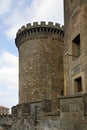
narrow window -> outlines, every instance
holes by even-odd
[[[76,36],[72,41],[72,51],[73,59],[75,59],[79,57],[81,52],[80,49],[80,34]]]
[[[82,90],[82,78],[80,76],[78,79],[77,77],[74,81],[74,88],[75,92],[81,92]]]

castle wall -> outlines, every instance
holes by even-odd
[[[0,115],[0,130],[11,130],[12,122],[12,116],[10,115]]]
[[[81,94],[77,93],[79,94],[75,94],[71,96],[66,96],[62,97],[59,99],[60,105],[60,112],[61,126],[64,127],[65,130],[86,130],[87,128],[87,106],[86,108],[87,103],[86,102],[87,98],[87,94]]]
[[[58,99],[57,107],[58,111],[55,113],[50,112],[50,107],[51,107],[48,101],[44,100],[42,101],[26,103],[18,105],[13,107],[12,110],[13,123],[12,128],[11,130],[32,130],[36,129],[41,130],[87,130],[87,94],[75,94],[77,95],[67,96],[63,96],[59,98]]]
[[[87,90],[87,57],[87,36],[86,38],[87,30],[87,13],[86,15],[87,9],[87,1],[85,0],[81,1],[81,0],[66,0],[64,1],[65,7],[64,5],[65,19],[64,17],[65,21],[65,57],[66,61],[65,63],[66,69],[65,67],[66,75],[66,94],[71,94],[81,92],[86,92]],[[80,90],[78,90],[77,85],[79,81],[81,82],[81,86]]]

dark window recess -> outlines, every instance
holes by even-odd
[[[74,80],[74,84],[75,86],[74,85],[75,92],[81,92],[82,90],[82,78],[80,77]]]
[[[75,59],[80,56],[81,52],[80,47],[80,34],[76,36],[72,41],[72,49],[73,59]]]

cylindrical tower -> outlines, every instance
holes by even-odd
[[[67,94],[71,94],[81,92],[86,92],[87,90],[87,35],[86,37],[87,33],[87,0],[64,0],[64,4],[65,22],[65,28],[64,33],[65,31],[65,45],[66,69],[67,74],[66,75],[67,79],[66,88],[66,92]]]
[[[56,23],[54,26],[52,22],[49,22],[47,25],[45,22],[41,22],[41,24],[39,24],[36,22],[34,22],[33,25],[29,24],[26,25],[26,27],[24,26],[20,29],[19,30],[16,36],[16,40],[15,41],[19,51],[19,103],[27,103],[32,101],[36,101],[44,99],[50,99],[54,102],[57,98],[57,96],[62,94],[63,92],[63,41],[64,33],[63,28],[60,28],[60,25]]]

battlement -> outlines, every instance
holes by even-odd
[[[43,39],[47,37],[47,35],[51,34],[57,34],[61,36],[59,36],[61,41],[63,41],[64,33],[63,29],[64,31],[64,26],[61,27],[60,24],[56,23],[55,24],[54,26],[53,22],[48,22],[48,24],[45,23],[47,22],[41,21],[40,25],[38,22],[33,22],[33,25],[31,25],[31,23],[26,24],[26,26],[22,26],[18,31],[16,35],[16,37],[15,42],[18,48],[20,44],[21,45],[24,41],[25,43],[25,40],[29,40],[41,38],[42,33],[43,34],[44,34],[43,38]],[[44,37],[45,36],[46,34],[46,37]],[[39,35],[40,37],[38,37]],[[59,38],[58,39],[59,41]]]
[[[57,23],[56,22],[54,26],[53,22],[48,22],[48,23],[47,25],[45,21],[41,21],[40,25],[38,22],[33,22],[33,25],[30,24],[32,23],[29,23],[24,26],[23,26],[18,30],[17,35],[24,31],[28,29],[30,29],[38,27],[47,27],[54,28],[62,30],[64,29],[64,26],[60,27],[60,24]]]

